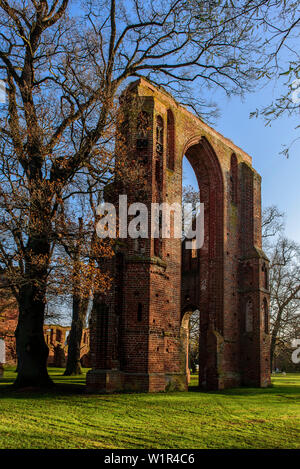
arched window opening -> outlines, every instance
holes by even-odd
[[[251,299],[248,299],[246,303],[245,312],[245,332],[249,333],[253,331],[253,304]]]
[[[155,170],[155,177],[157,182],[160,182],[160,174],[161,168],[160,159],[158,158],[156,159]]]
[[[157,116],[156,121],[156,151],[158,155],[162,155],[163,153],[163,141],[164,137],[163,133],[164,129],[163,120],[161,116]]]
[[[184,277],[187,279],[190,274],[192,269],[196,275],[198,275],[197,271],[199,267],[200,252],[197,246],[195,236],[191,232],[196,232],[197,216],[199,212],[200,196],[199,184],[193,167],[186,156],[184,156],[182,163],[183,180],[187,179],[189,183],[188,185],[183,185],[182,190],[182,205],[186,211],[186,220],[187,222],[189,217],[189,223],[184,226],[184,236],[182,242],[182,269]],[[186,249],[186,243],[187,241],[192,244],[190,249]]]
[[[268,270],[266,264],[264,263],[262,267],[263,286],[267,291],[269,288],[269,287]]]
[[[174,118],[173,114],[171,110],[168,110],[167,113],[167,168],[171,170],[174,170],[175,166],[175,153],[174,148],[175,140],[174,131],[175,133],[174,124]]]
[[[230,193],[231,201],[233,204],[237,204],[237,195],[238,175],[238,169],[237,158],[234,152],[231,156],[230,175]]]
[[[122,313],[123,306],[124,286],[124,254],[119,252],[116,255],[116,309],[119,315],[123,314]]]
[[[268,303],[266,298],[265,297],[263,301],[263,305],[264,323],[264,332],[267,334],[269,334],[269,318]]]
[[[62,335],[61,330],[57,329],[56,332],[56,340],[57,342],[61,342],[61,337]]]
[[[133,240],[133,242],[134,252],[137,253],[139,252],[139,239],[137,238]]]
[[[143,111],[139,113],[137,121],[137,137],[136,146],[137,150],[144,150],[148,148],[148,139],[149,125],[149,121],[150,121],[148,113],[144,111]]]
[[[191,255],[192,259],[193,259],[197,258],[198,254],[198,251],[196,245],[196,239],[193,239],[192,242],[192,246]]]
[[[160,248],[160,240],[157,238],[155,238],[154,241],[154,256],[159,257],[160,252],[158,251],[160,251],[159,246]]]
[[[70,330],[68,330],[66,331],[65,340],[65,344],[63,345],[68,345],[69,341]]]
[[[199,369],[199,353],[200,331],[200,311],[197,309],[193,311],[188,311],[183,315],[180,330],[182,351],[183,351],[185,355],[184,370],[187,376],[188,382],[190,381],[190,373],[195,374]]]
[[[158,226],[158,237],[155,237],[154,240],[154,256],[159,257],[161,258],[163,254],[162,231],[162,214],[160,210],[159,215],[157,220]]]
[[[162,179],[163,156],[164,129],[163,122],[163,120],[161,116],[157,116],[156,121],[156,148],[155,169],[155,176],[156,182],[158,187],[157,188],[159,191],[161,185]]]
[[[142,320],[142,312],[143,308],[142,303],[138,303],[137,319],[138,322],[141,322]]]

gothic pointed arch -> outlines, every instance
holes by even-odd
[[[174,117],[173,112],[169,109],[168,108],[167,115],[167,168],[173,171],[175,167],[175,128]]]
[[[238,165],[237,158],[234,152],[231,156],[230,169],[230,193],[231,203],[235,204],[236,206],[237,202],[238,182]]]
[[[203,136],[196,136],[187,142],[184,152],[194,171],[198,182],[200,194],[200,202],[204,204],[204,243],[203,248],[199,251],[200,257],[199,261],[201,281],[206,285],[206,289],[201,292],[202,300],[200,306],[201,311],[207,311],[214,326],[218,331],[222,332],[223,328],[222,306],[223,304],[223,277],[222,273],[223,265],[223,246],[224,210],[224,187],[222,171],[217,156],[211,143]],[[200,300],[195,299],[196,303]]]

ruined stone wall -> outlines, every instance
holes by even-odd
[[[15,334],[15,330],[17,326],[18,318],[18,309],[15,300],[9,295],[3,295],[0,301],[0,338],[4,339],[5,345],[6,364],[11,365],[16,365],[17,360]],[[70,327],[65,327],[58,325],[44,325],[44,333],[45,341],[49,349],[48,364],[51,365],[64,367],[68,349],[67,340],[67,332],[70,331]],[[80,354],[82,365],[86,367],[90,367],[90,360],[89,355],[90,345],[89,328],[85,328],[83,331]],[[62,351],[61,355],[56,352],[59,346]]]
[[[203,246],[198,252],[197,261],[189,259],[191,251],[181,253],[181,239],[166,239],[126,240],[117,251],[124,259],[121,288],[117,264],[112,262],[110,270],[115,279],[114,289],[101,299],[99,312],[95,308],[91,336],[93,355],[93,369],[86,380],[90,390],[112,391],[125,389],[149,391],[162,391],[168,389],[187,389],[185,347],[182,343],[181,325],[183,315],[192,308],[200,310],[201,318],[199,385],[206,388],[219,389],[244,384],[264,387],[270,383],[269,362],[268,304],[269,296],[267,281],[268,262],[261,248],[261,214],[260,177],[252,167],[251,157],[177,103],[168,93],[142,79],[130,85],[126,95],[133,98],[126,101],[128,153],[128,166],[132,162],[145,168],[145,192],[144,201],[150,209],[151,202],[181,203],[182,187],[182,159],[185,154],[194,169],[199,184],[200,199],[204,204],[205,237]],[[116,191],[116,195],[126,193],[129,203],[135,201],[136,194],[128,186]],[[138,122],[139,111],[145,113],[149,125],[142,135]],[[104,352],[106,358],[105,367],[101,357]],[[112,361],[112,349],[116,357]]]
[[[0,338],[4,339],[5,345],[5,350],[6,364],[13,365],[16,363],[16,356],[15,337],[14,335],[17,324],[18,316],[18,311],[16,307],[15,302],[10,299],[1,297],[0,302]]]
[[[65,367],[68,350],[68,333],[71,328],[58,325],[44,325],[44,333],[45,341],[49,349],[48,361],[48,365],[52,365],[58,367]],[[88,367],[90,366],[89,351],[89,328],[83,329],[80,351],[80,358],[83,366]]]

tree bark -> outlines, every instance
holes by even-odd
[[[49,350],[45,342],[43,328],[44,322],[47,282],[50,252],[50,245],[48,235],[50,231],[50,226],[47,206],[41,205],[38,213],[32,209],[29,225],[30,234],[28,240],[25,250],[25,268],[24,283],[20,288],[18,297],[19,315],[18,322],[15,334],[16,338],[16,345],[18,364],[17,368],[18,374],[13,386],[20,388],[27,387],[52,387],[53,383],[48,374],[47,369],[47,361]],[[45,197],[45,201],[49,200]]]
[[[13,386],[18,388],[31,387],[52,387],[53,383],[48,374],[47,369],[47,361],[49,350],[45,342],[43,328],[44,320],[45,304],[43,300],[36,297],[41,292],[37,292],[35,288],[29,288],[25,286],[20,293],[19,314],[19,319],[15,335],[16,337],[18,363],[17,370],[18,374]]]
[[[82,335],[83,330],[86,318],[89,301],[89,295],[84,295],[82,291],[82,286],[80,281],[81,273],[81,256],[82,244],[84,241],[83,234],[83,218],[78,219],[79,224],[78,237],[71,256],[73,263],[73,287],[72,291],[73,295],[72,322],[69,337],[68,348],[67,365],[64,374],[65,376],[78,375],[82,374],[80,359],[80,355]],[[70,250],[68,247],[67,252],[70,256]]]
[[[271,372],[273,371],[274,353],[275,355],[276,343],[277,337],[280,326],[281,317],[282,315],[282,311],[280,310],[277,316],[272,332],[271,336],[270,353],[270,364]]]
[[[80,355],[82,335],[83,330],[87,312],[88,304],[88,299],[82,299],[77,297],[79,296],[74,295],[73,300],[73,314],[68,346],[68,352],[66,369],[64,373],[65,376],[78,375],[82,374],[80,359]]]

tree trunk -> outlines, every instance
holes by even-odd
[[[279,331],[282,312],[280,311],[277,316],[272,332],[271,336],[270,353],[270,363],[271,373],[273,370],[274,355],[275,353],[277,336]]]
[[[43,327],[44,323],[48,268],[49,264],[50,243],[48,237],[50,230],[48,214],[48,206],[41,205],[38,214],[33,209],[29,226],[30,235],[27,242],[25,258],[25,279],[24,284],[20,288],[18,301],[19,311],[18,323],[15,334],[16,338],[16,346],[18,362],[17,370],[18,374],[14,384],[17,388],[29,387],[52,387],[53,383],[48,374],[47,369],[47,361],[49,350],[45,342]],[[42,200],[48,201],[47,197]]]
[[[84,324],[85,323],[88,305],[88,299],[82,299],[77,297],[79,296],[74,295],[73,300],[73,314],[71,328],[69,336],[68,349],[67,364],[66,369],[64,373],[65,376],[78,375],[82,374],[80,359],[80,355],[82,335]]]
[[[72,258],[73,262],[73,298],[72,321],[68,344],[68,350],[67,365],[64,374],[65,376],[78,375],[82,374],[80,359],[81,342],[83,329],[86,318],[89,301],[88,294],[86,297],[81,290],[80,278],[81,274],[81,265],[80,261],[81,257],[81,252],[83,240],[82,234],[83,226],[83,219],[79,217],[79,229],[77,241]]]
[[[53,383],[48,374],[47,369],[47,361],[49,350],[45,342],[43,330],[45,305],[43,299],[38,299],[37,295],[40,295],[36,288],[25,286],[20,293],[19,314],[19,319],[15,335],[16,337],[18,363],[17,370],[18,374],[13,386],[20,388],[29,387],[52,387]]]
[[[273,334],[271,338],[270,355],[270,369],[271,373],[273,372],[273,368],[274,356],[275,350],[276,338],[275,336],[275,341],[273,336]]]

